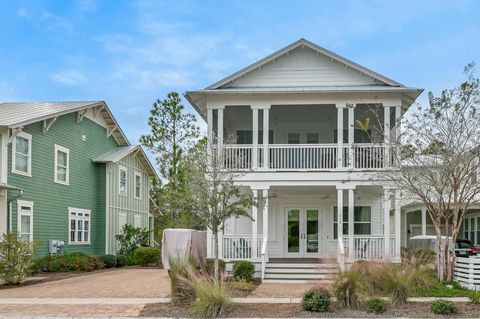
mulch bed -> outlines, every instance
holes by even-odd
[[[364,311],[356,310],[340,309],[323,313],[318,313],[303,311],[299,304],[236,304],[228,315],[228,317],[242,317],[257,318],[261,317],[268,318],[320,318],[324,317],[347,318],[396,318],[400,317],[421,318],[436,318],[443,317],[433,314],[430,310],[431,303],[423,303],[417,302],[391,308],[384,313],[377,315]],[[175,306],[171,304],[147,304],[140,314],[143,317],[189,317],[188,305],[179,306]],[[475,305],[467,303],[457,303],[460,312],[454,316],[448,316],[448,318],[479,318],[480,314],[480,305]]]

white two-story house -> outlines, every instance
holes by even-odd
[[[340,56],[304,39],[300,39],[284,48],[201,90],[187,92],[186,97],[208,124],[208,135],[211,143],[215,143],[226,152],[225,168],[244,172],[238,176],[237,183],[255,196],[267,198],[261,206],[251,208],[251,218],[231,218],[220,240],[220,255],[225,261],[250,260],[256,263],[259,276],[266,281],[323,279],[322,265],[334,267],[357,260],[385,260],[395,262],[400,260],[400,234],[401,220],[399,190],[386,186],[384,172],[395,164],[390,153],[397,151],[392,142],[399,133],[399,119],[421,93],[422,89],[408,87]],[[359,129],[355,123],[372,117],[372,129],[368,132]],[[212,237],[208,236],[208,256],[213,256]],[[372,105],[380,108],[374,113]],[[374,116],[382,121],[373,121]]]

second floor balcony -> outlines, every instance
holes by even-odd
[[[209,136],[216,136],[212,141],[216,152],[221,155],[222,168],[235,170],[302,171],[359,170],[382,170],[395,166],[396,153],[395,140],[397,133],[396,125],[400,115],[399,108],[379,106],[374,110],[371,105],[359,104],[353,106],[320,104],[321,105],[271,105],[267,107],[259,108],[244,106],[227,106],[221,109],[211,110],[209,125]],[[367,129],[355,126],[355,119],[362,122],[368,119],[382,118],[382,122],[373,120]]]

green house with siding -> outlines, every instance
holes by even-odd
[[[22,238],[35,242],[36,256],[44,256],[60,250],[67,253],[78,252],[101,255],[115,253],[119,247],[115,237],[126,223],[146,229],[153,227],[152,217],[149,211],[150,198],[149,191],[151,178],[156,178],[156,172],[141,147],[137,145],[131,145],[104,101],[88,102],[16,103],[0,103],[0,234],[9,231],[18,232]]]

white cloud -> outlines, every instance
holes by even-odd
[[[19,8],[17,11],[17,15],[21,17],[28,18],[30,17],[30,14],[28,10],[24,8]]]
[[[87,81],[87,77],[86,76],[81,70],[75,69],[66,69],[52,74],[51,77],[52,80],[61,84],[69,86],[81,85]]]

